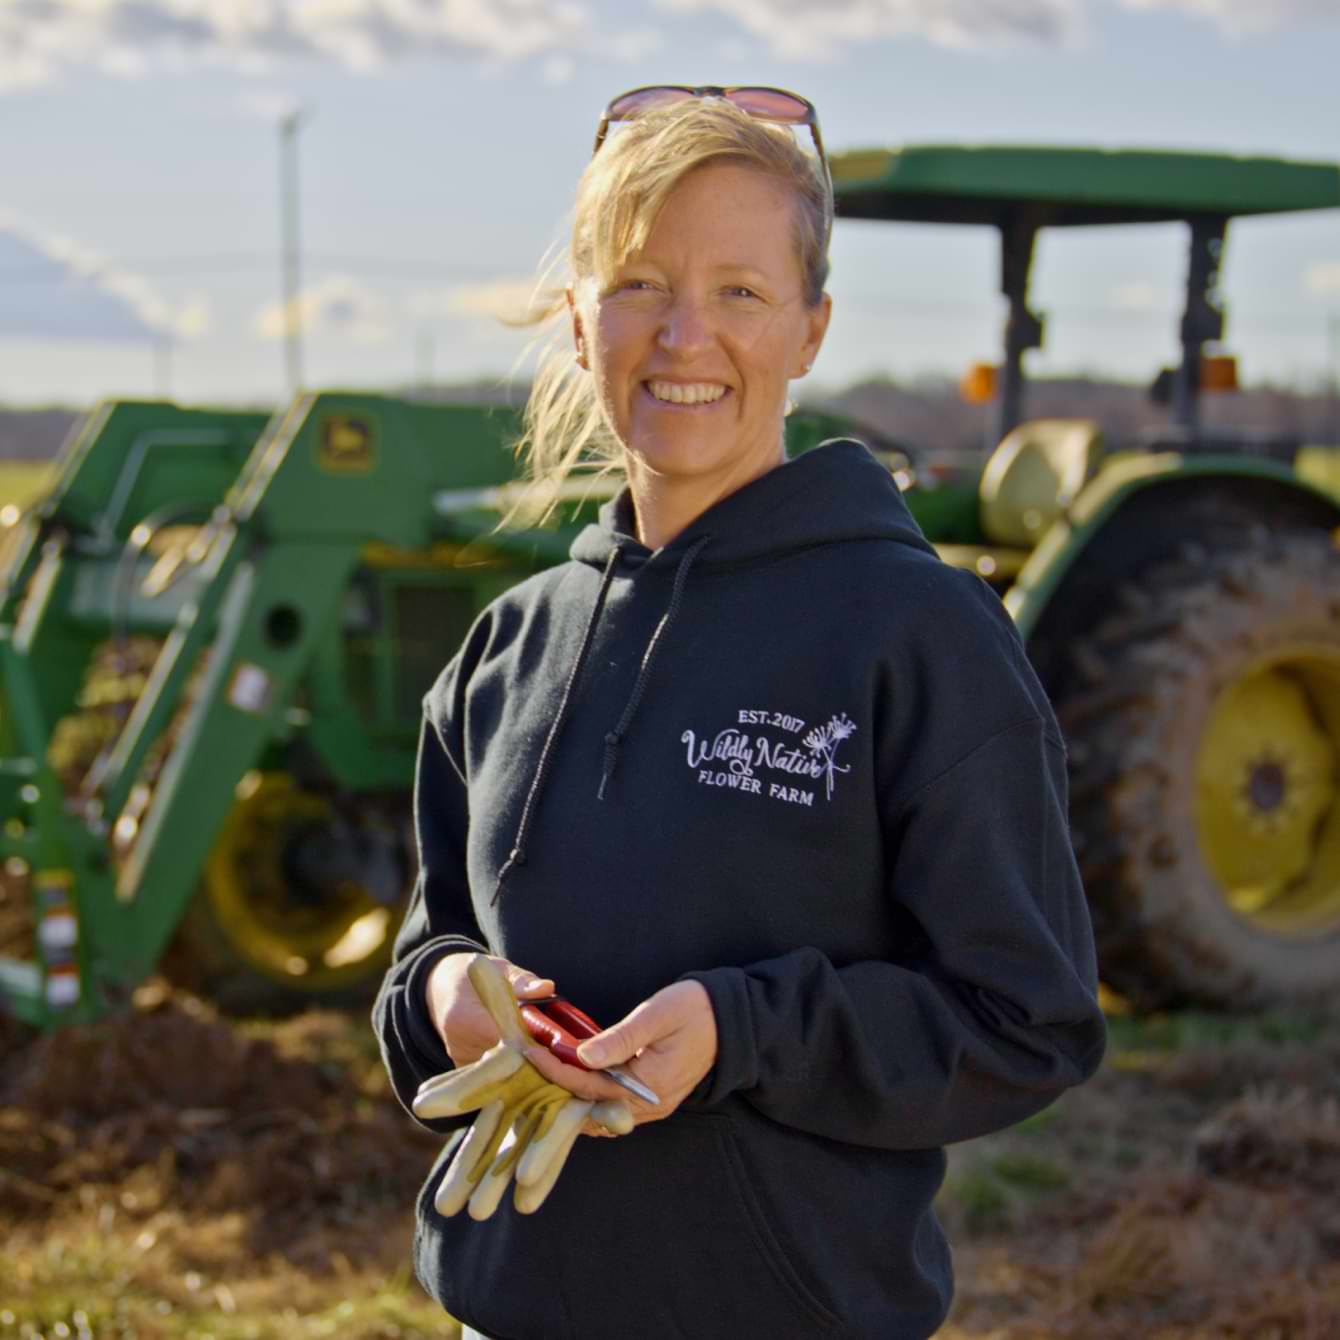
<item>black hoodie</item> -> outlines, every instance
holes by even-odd
[[[669,544],[653,553],[635,539],[626,489],[574,541],[570,562],[521,583],[485,610],[428,695],[415,792],[422,873],[373,1016],[397,1094],[407,1104],[421,1081],[451,1065],[423,1005],[426,973],[443,953],[484,947],[556,982],[559,990],[608,1025],[670,981],[693,977],[708,990],[720,1035],[715,1067],[675,1114],[616,1140],[581,1139],[543,1209],[527,1218],[505,1201],[491,1221],[439,1217],[432,1206],[450,1143],[419,1198],[415,1257],[420,1279],[454,1316],[501,1340],[720,1340],[821,1335],[888,1340],[929,1336],[943,1320],[952,1292],[950,1253],[930,1206],[944,1173],[943,1145],[999,1129],[1035,1113],[1096,1068],[1104,1046],[1090,924],[1067,833],[1064,749],[1052,712],[1000,602],[977,577],[942,565],[913,522],[890,475],[859,442],[833,441],[770,471],[709,508]]]

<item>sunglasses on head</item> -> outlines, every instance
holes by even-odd
[[[603,110],[596,135],[593,153],[600,151],[612,123],[631,120],[651,108],[679,103],[695,98],[715,97],[725,99],[756,119],[788,126],[805,126],[810,130],[825,177],[831,186],[831,177],[820,131],[816,108],[808,99],[787,90],[763,86],[708,86],[654,85],[632,89],[612,99]]]

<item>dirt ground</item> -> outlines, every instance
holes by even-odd
[[[408,1273],[409,1208],[438,1141],[413,1127],[391,1098],[365,1017],[317,1011],[279,1023],[223,1021],[196,999],[151,983],[129,1016],[39,1039],[0,1019],[0,1338],[143,1340],[250,1340],[337,1335],[343,1340],[453,1335],[455,1326],[419,1293]],[[955,1148],[940,1210],[955,1243],[960,1292],[944,1340],[1090,1340],[1319,1340],[1340,1335],[1340,1027],[1325,1019],[1269,1018],[1230,1022],[1187,1016],[1139,1023],[1115,1017],[1110,1058],[1094,1081],[1014,1131]]]

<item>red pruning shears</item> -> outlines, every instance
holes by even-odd
[[[576,1050],[579,1043],[604,1031],[594,1020],[562,997],[556,996],[535,1000],[519,1001],[521,1014],[532,1036],[562,1061],[582,1069],[603,1074],[649,1104],[659,1105],[659,1096],[620,1065],[602,1069],[587,1065],[579,1058]]]

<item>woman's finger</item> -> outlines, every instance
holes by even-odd
[[[526,1060],[549,1081],[561,1086],[578,1097],[593,1102],[616,1100],[625,1101],[632,1097],[613,1081],[597,1072],[585,1070],[561,1061],[544,1047],[533,1046],[526,1049]],[[632,1099],[636,1105],[640,1100]]]
[[[527,969],[502,959],[496,960],[506,973],[514,994],[518,998],[544,997],[554,994],[555,986],[553,979],[541,977]]]

